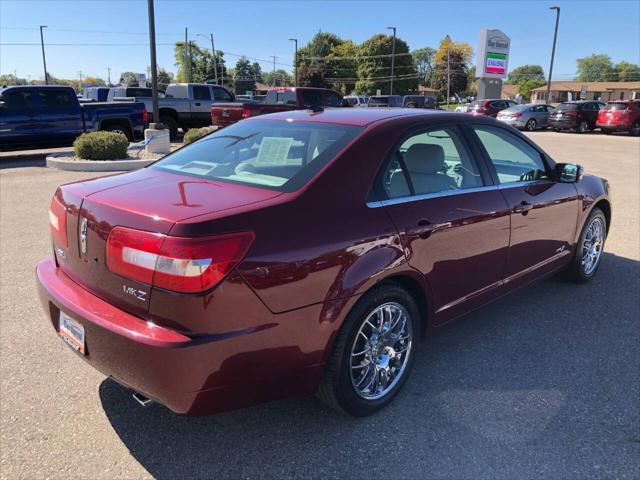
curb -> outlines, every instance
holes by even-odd
[[[129,171],[139,169],[158,161],[158,159],[134,159],[112,160],[99,161],[91,160],[68,160],[64,158],[71,155],[68,154],[53,154],[46,156],[46,163],[47,167],[61,170],[72,171],[99,172],[122,171]]]

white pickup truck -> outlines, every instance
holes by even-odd
[[[152,97],[112,97],[114,101],[135,101],[145,103],[149,116],[149,121],[158,121],[164,124],[169,131],[171,140],[175,139],[181,127],[184,133],[190,128],[197,128],[211,125],[211,108],[214,103],[221,102],[232,102],[236,100],[233,93],[221,86],[207,84],[189,83],[175,83],[167,86],[163,97],[158,99],[159,103],[159,120],[152,119]]]

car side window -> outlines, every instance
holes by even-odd
[[[339,94],[332,92],[327,92],[326,96],[327,106],[330,107],[338,107],[342,106],[342,98]]]
[[[506,184],[515,182],[536,180],[549,178],[541,154],[534,148],[521,139],[501,128],[482,125],[474,125],[472,127],[486,151],[490,160],[495,168],[500,184]]]
[[[12,90],[3,94],[0,98],[4,103],[3,110],[8,111],[19,111],[32,108],[32,96],[30,91],[24,90]]]
[[[205,86],[193,86],[193,94],[194,100],[211,100],[211,96],[209,87]]]
[[[214,98],[215,100],[224,101],[232,101],[233,99],[230,93],[224,89],[222,88],[213,88],[213,92]]]
[[[383,175],[383,187],[386,198],[397,198],[412,195],[417,195],[459,190],[482,186],[483,182],[477,165],[465,146],[464,141],[454,128],[444,128],[415,134],[406,139],[395,152]]]
[[[41,108],[70,108],[73,104],[67,90],[57,89],[51,89],[49,90],[39,90],[37,94],[39,98]]]

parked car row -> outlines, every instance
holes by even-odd
[[[493,99],[486,99],[476,101],[456,109],[456,111],[477,115],[491,116],[516,128],[531,131],[541,129],[550,128],[557,132],[562,131],[574,131],[580,133],[585,133],[599,128],[604,134],[609,134],[615,131],[628,132],[632,135],[640,136],[640,100],[619,100],[606,103],[600,101],[586,100],[563,102],[556,107],[546,104],[517,104],[511,100]]]

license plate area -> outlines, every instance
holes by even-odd
[[[73,349],[83,354],[86,354],[85,339],[85,332],[84,328],[81,324],[64,313],[65,312],[60,311],[59,320],[59,328],[58,332],[61,338]]]

